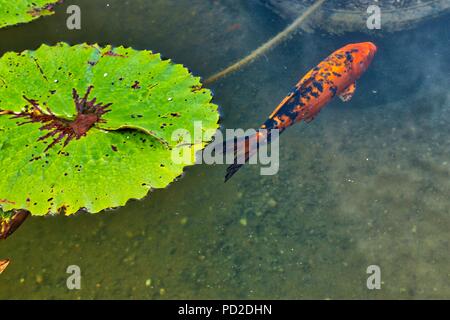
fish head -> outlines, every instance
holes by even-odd
[[[356,73],[358,77],[364,73],[367,69],[371,63],[377,51],[376,45],[371,42],[360,42],[362,43],[357,43],[349,45],[346,52],[350,52],[351,56],[351,61],[353,68],[354,72]]]

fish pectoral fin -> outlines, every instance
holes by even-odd
[[[350,100],[353,96],[356,89],[356,82],[354,82],[343,91],[339,96],[340,99],[344,102],[346,102]]]

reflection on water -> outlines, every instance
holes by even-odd
[[[0,257],[9,257],[13,262],[0,278],[0,298],[392,298],[448,298],[450,294],[449,260],[450,192],[450,103],[448,74],[450,49],[448,29],[444,17],[409,31],[381,36],[358,34],[332,36],[320,33],[295,35],[290,40],[242,71],[212,85],[216,102],[221,106],[223,127],[253,127],[260,124],[302,75],[331,52],[346,43],[370,40],[379,45],[378,53],[370,69],[359,82],[355,97],[347,104],[335,100],[313,122],[292,127],[281,138],[281,167],[278,175],[261,177],[257,166],[249,166],[241,171],[227,184],[223,183],[225,166],[199,166],[188,168],[183,179],[141,201],[132,201],[125,207],[95,215],[81,214],[74,217],[32,218],[8,240],[0,243]],[[82,9],[82,31],[68,31],[65,27],[65,4],[59,8],[57,15],[28,24],[0,31],[0,51],[21,50],[59,41],[122,44],[141,49],[151,49],[188,66],[194,73],[206,77],[244,55],[281,30],[286,23],[253,1],[181,1],[175,0],[77,1]],[[369,291],[366,287],[366,267],[372,264],[380,265],[382,272],[382,290]],[[82,269],[82,290],[69,292],[66,287],[66,267],[75,264]]]

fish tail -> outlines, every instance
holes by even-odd
[[[234,163],[227,168],[225,178],[225,183],[245,164],[256,154],[260,146],[268,142],[268,134],[264,133],[258,130],[255,134],[246,137],[240,140],[235,141],[233,150],[234,156]],[[231,150],[227,147],[230,152]]]
[[[226,140],[222,142],[218,143],[213,146],[216,155],[228,154],[232,153],[235,154],[239,152],[239,150],[243,150],[243,149],[245,145],[245,141],[247,137],[243,136],[241,137],[235,137],[232,139]]]
[[[244,165],[242,164],[233,164],[228,167],[226,171],[225,180],[223,181],[227,182],[240,168]]]

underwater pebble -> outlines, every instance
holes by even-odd
[[[273,208],[277,206],[277,203],[275,199],[271,198],[270,198],[267,203],[269,206]]]
[[[241,220],[239,221],[242,226],[247,226],[247,219],[245,218],[241,218],[243,219],[239,219]]]
[[[189,218],[185,217],[181,219],[180,222],[182,225],[186,225],[188,221],[188,219]]]
[[[159,292],[161,296],[165,295],[166,291],[164,288],[161,288]]]
[[[37,284],[41,284],[43,281],[43,276],[41,275],[36,275],[36,279],[35,279]]]
[[[150,287],[152,283],[151,279],[150,278],[145,281],[145,285],[146,287]]]

